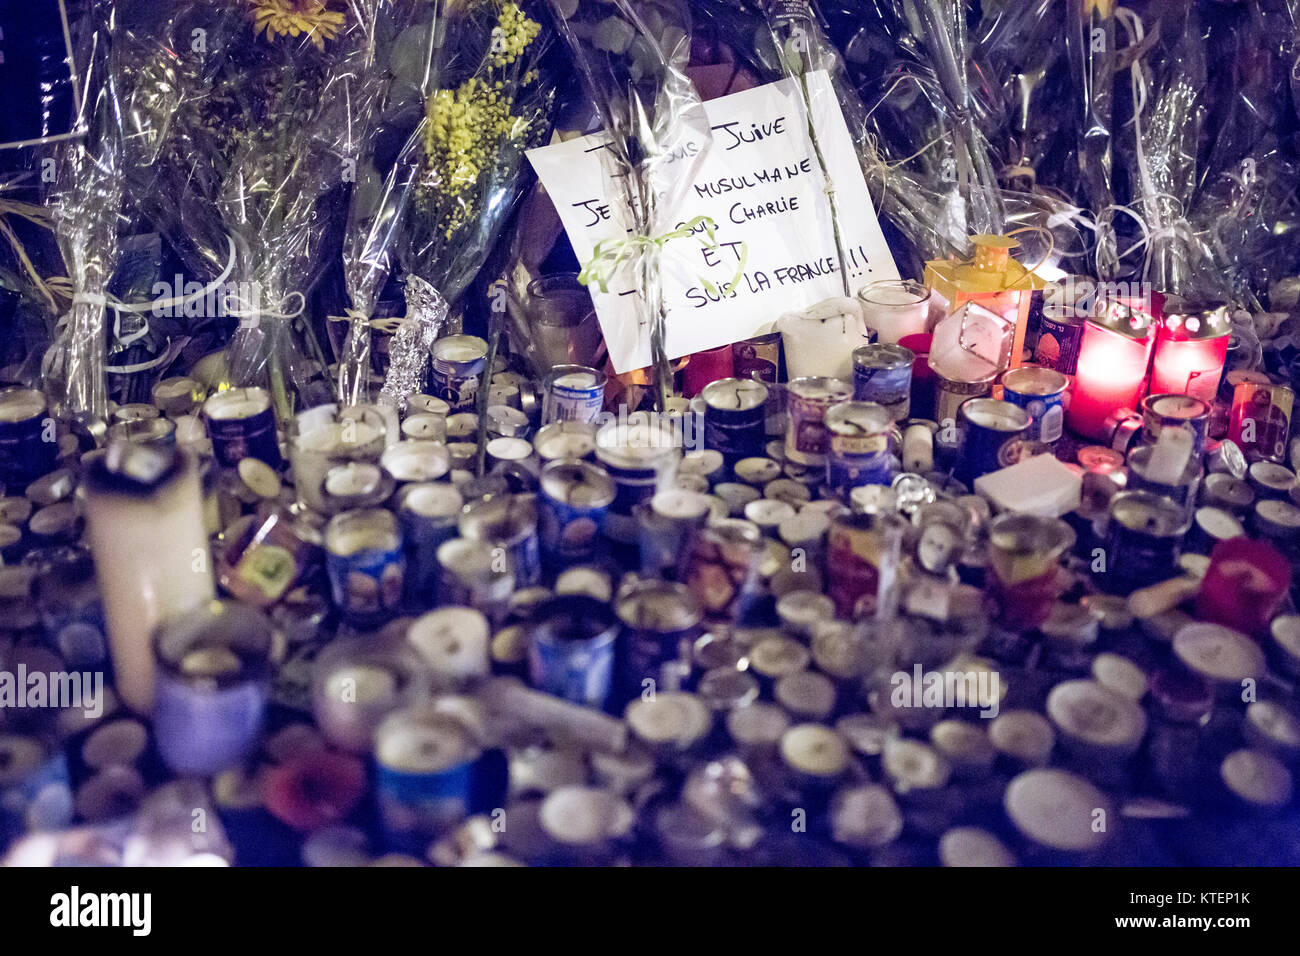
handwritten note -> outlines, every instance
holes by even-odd
[[[714,142],[687,145],[684,149],[708,150],[682,207],[673,211],[673,228],[707,215],[716,223],[716,247],[708,248],[695,237],[674,240],[665,247],[663,273],[668,355],[673,358],[769,332],[779,316],[844,292],[826,186],[809,131],[803,96],[795,80],[787,80],[705,102]],[[813,124],[835,194],[850,288],[854,291],[872,281],[898,278],[898,271],[886,244],[845,121],[826,73],[808,75]],[[601,133],[530,151],[529,158],[554,202],[579,260],[588,262],[598,241],[626,236],[628,229],[608,197],[615,193],[600,155],[606,144]],[[652,358],[633,268],[625,264],[609,284],[608,294],[592,289],[598,316],[615,369],[622,372],[646,366]],[[742,265],[739,281],[728,289]]]

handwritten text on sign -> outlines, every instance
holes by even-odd
[[[664,298],[667,311],[667,351],[673,358],[769,332],[778,316],[844,293],[825,183],[807,127],[803,98],[796,81],[786,80],[704,103],[714,138],[682,207],[673,211],[670,228],[679,228],[700,215],[715,221],[717,248],[706,248],[695,238],[678,239],[666,245],[664,256]],[[873,281],[899,277],[883,236],[843,116],[824,71],[807,77],[816,134],[835,190],[851,290]],[[604,136],[593,135],[530,151],[529,157],[556,206],[580,262],[590,260],[596,243],[628,234],[608,196],[615,194],[601,159]],[[610,283],[608,295],[591,289],[615,370],[623,372],[649,365],[652,358],[632,267],[625,265]],[[726,289],[743,261],[744,269],[734,288]],[[685,149],[703,149],[705,144],[689,144]]]

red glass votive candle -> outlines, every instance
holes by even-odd
[[[1198,594],[1197,613],[1200,618],[1229,627],[1244,633],[1255,634],[1265,628],[1277,610],[1291,582],[1290,564],[1283,554],[1267,543],[1245,537],[1238,537],[1219,542],[1212,550],[1210,564]]]
[[[928,359],[934,335],[927,333],[918,333],[901,337],[897,344],[912,351],[915,356],[912,374],[910,415],[915,418],[933,419],[935,404],[934,391],[935,387],[934,372],[930,367]]]
[[[1104,317],[1090,319],[1086,322],[1080,346],[1075,387],[1067,413],[1067,423],[1072,430],[1088,438],[1105,439],[1105,420],[1120,408],[1136,408],[1143,394],[1152,345],[1149,314],[1115,308]]]
[[[1154,394],[1172,393],[1189,395],[1213,404],[1223,372],[1229,341],[1230,324],[1225,307],[1209,309],[1192,309],[1167,298],[1163,317],[1160,322],[1154,347],[1150,391]]]

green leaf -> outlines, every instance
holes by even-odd
[[[593,42],[597,49],[616,54],[620,54],[626,51],[636,35],[634,28],[625,21],[617,17],[608,17],[598,25],[594,35]]]

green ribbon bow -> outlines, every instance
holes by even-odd
[[[716,238],[716,223],[711,217],[700,215],[674,230],[660,236],[630,235],[622,238],[601,240],[594,248],[592,257],[579,274],[578,280],[584,287],[595,283],[604,294],[609,292],[608,284],[624,262],[649,249],[661,250],[670,242],[695,235],[698,227],[704,225],[704,236],[699,237],[702,247],[713,251],[720,248]],[[747,243],[742,242],[737,270],[732,279],[721,291],[710,281],[700,277],[700,281],[708,292],[719,299],[733,291],[743,275],[748,255]]]

